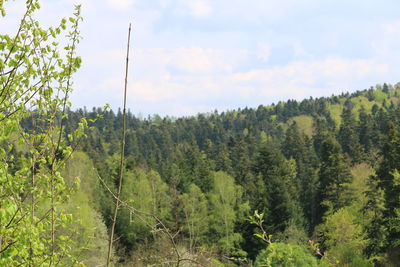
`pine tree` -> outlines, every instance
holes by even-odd
[[[327,136],[325,140],[322,142],[321,155],[321,161],[319,175],[319,179],[318,202],[320,203],[317,215],[318,221],[321,222],[323,216],[327,211],[332,212],[350,204],[352,199],[349,185],[352,181],[353,178],[347,165],[338,143],[332,136]]]
[[[304,217],[300,207],[299,198],[300,183],[296,178],[296,163],[292,160],[286,160],[279,150],[271,144],[265,144],[260,150],[255,169],[256,173],[261,177],[265,185],[265,190],[259,193],[263,194],[259,196],[260,201],[255,207],[269,215],[267,224],[271,233],[280,232],[284,231],[290,220],[299,227],[303,227],[304,221]],[[261,203],[265,206],[260,206]]]
[[[296,178],[299,182],[299,191],[300,195],[299,199],[306,219],[309,232],[311,232],[315,225],[316,205],[316,193],[318,185],[317,172],[317,158],[310,139],[305,134],[301,135],[296,123],[293,123],[286,132],[286,137],[282,147],[282,151],[287,159],[293,158],[296,162],[296,167],[297,173]]]
[[[344,152],[348,154],[352,160],[353,163],[359,163],[362,158],[362,148],[359,142],[359,138],[357,134],[358,124],[353,115],[352,110],[352,105],[350,100],[347,100],[345,106],[341,116],[342,122],[339,129],[338,140],[340,143]]]
[[[398,130],[392,122],[389,122],[387,127],[386,136],[382,150],[383,159],[377,171],[376,178],[378,182],[378,187],[382,189],[384,193],[384,206],[385,208],[383,212],[384,218],[383,223],[386,228],[387,234],[387,238],[385,246],[393,253],[398,255],[400,247],[400,222],[399,218],[400,214],[400,176],[399,172],[400,168],[400,136]]]
[[[365,109],[362,105],[359,111],[359,136],[360,144],[362,145],[365,152],[367,154],[370,152],[373,146],[373,140],[374,142],[373,135],[373,124],[371,116],[367,114]]]

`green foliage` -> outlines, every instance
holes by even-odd
[[[330,114],[332,118],[338,126],[340,125],[341,121],[340,114],[341,116],[341,111],[343,110],[343,106],[340,104],[334,104],[329,107]]]
[[[387,94],[385,93],[381,90],[374,90],[375,100],[381,103],[383,103],[383,101],[387,98]]]
[[[253,234],[259,234],[254,226],[243,222],[244,214],[240,204],[248,203],[246,209],[265,211],[269,215],[266,219],[266,229],[279,242],[302,246],[316,231],[315,227],[319,224],[321,249],[326,251],[328,256],[356,264],[369,264],[362,252],[364,247],[370,256],[379,257],[383,263],[394,256],[397,250],[389,252],[387,247],[388,229],[397,230],[397,217],[386,221],[384,189],[377,178],[368,185],[367,177],[373,173],[371,167],[380,167],[379,153],[384,142],[385,130],[390,121],[397,122],[399,111],[395,104],[387,103],[385,108],[379,109],[380,103],[371,98],[375,91],[369,90],[334,97],[283,102],[269,107],[247,108],[230,112],[202,114],[186,118],[162,118],[156,116],[140,120],[128,112],[129,139],[126,151],[128,177],[137,171],[138,167],[148,174],[152,169],[158,172],[164,188],[157,198],[169,205],[165,210],[165,215],[160,215],[176,238],[183,255],[194,258],[205,251],[235,258],[244,256],[246,251],[253,260],[263,246]],[[104,122],[94,121],[95,127],[81,147],[92,157],[100,174],[107,182],[111,190],[115,191],[115,177],[119,170],[117,153],[122,119],[122,112],[95,110],[103,114]],[[137,253],[154,257],[147,264],[161,263],[156,252],[160,252],[165,245],[157,245],[162,235],[150,232],[150,225],[157,224],[152,216],[146,216],[143,222],[123,208],[117,234],[121,236],[121,244],[129,254],[133,249]],[[152,214],[156,209],[150,207],[154,202],[148,181],[136,176],[126,193],[136,208]],[[360,235],[335,247],[330,245],[335,222],[343,220],[343,225],[348,225],[350,230],[354,227]],[[99,206],[106,222],[112,212],[112,198],[101,192]],[[75,112],[75,120],[79,119],[79,114],[94,118],[93,113],[83,110]],[[215,171],[231,178],[220,178],[221,184],[215,182]],[[168,250],[162,257],[172,258],[174,253]],[[353,243],[354,239],[360,238],[362,245]],[[304,130],[312,130],[312,136],[304,134]],[[320,264],[332,264],[324,258]],[[343,209],[352,216],[343,216]],[[339,128],[335,123],[335,119],[341,124]]]
[[[303,217],[300,205],[299,204],[299,182],[296,178],[296,163],[292,160],[286,160],[280,152],[270,144],[269,144],[262,147],[257,160],[258,172],[261,176],[265,184],[265,188],[259,197],[263,205],[258,207],[260,210],[264,210],[268,214],[267,223],[270,232],[274,233],[284,231],[290,220],[299,226],[303,226]]]
[[[362,249],[365,244],[365,242],[362,237],[362,227],[354,222],[355,218],[350,212],[348,208],[342,208],[330,215],[325,218],[325,222],[319,227],[320,231],[323,236],[324,240],[324,244],[328,249],[337,246],[341,246],[345,244],[351,244],[354,248]]]
[[[375,90],[369,90],[329,98],[307,99],[300,102],[292,100],[268,107],[248,108],[222,113],[215,112],[186,118],[163,118],[155,116],[144,119],[137,118],[128,112],[127,117],[128,130],[125,154],[127,176],[123,179],[128,189],[123,192],[124,198],[138,212],[130,212],[122,205],[117,232],[122,260],[129,258],[128,254],[136,255],[143,260],[132,260],[133,264],[161,264],[162,258],[174,260],[175,253],[168,238],[153,215],[160,217],[174,237],[181,256],[193,259],[217,258],[227,264],[234,259],[242,261],[246,253],[252,261],[264,246],[253,234],[259,234],[254,226],[244,222],[246,211],[259,209],[269,215],[266,219],[266,230],[274,235],[274,241],[302,246],[313,234],[318,223],[323,223],[317,229],[325,229],[316,241],[321,243],[321,250],[327,249],[335,220],[340,221],[342,209],[351,214],[351,218],[347,216],[344,224],[359,230],[363,245],[355,245],[352,241],[342,243],[339,247],[330,247],[327,253],[348,262],[353,257],[352,265],[358,260],[369,265],[362,253],[367,233],[369,244],[366,249],[367,253],[384,263],[394,259],[396,248],[388,248],[389,229],[395,234],[398,225],[396,208],[392,209],[393,215],[389,220],[385,192],[395,195],[396,187],[382,182],[385,178],[373,178],[367,186],[367,176],[373,174],[371,167],[386,166],[385,176],[395,183],[396,155],[390,161],[392,165],[388,168],[388,156],[383,154],[380,161],[381,144],[385,144],[385,131],[389,122],[398,123],[399,108],[395,104],[387,103],[381,110],[371,95]],[[71,133],[82,116],[86,116],[94,127],[80,143],[80,148],[87,152],[99,174],[114,193],[117,184],[115,178],[119,172],[118,159],[119,141],[122,124],[122,113],[99,109],[91,111],[81,110],[70,112],[70,119],[64,120],[66,130]],[[86,157],[76,154],[79,161],[67,166],[71,176],[92,177],[81,181],[82,192],[88,196],[84,198],[78,190],[77,203],[88,201],[90,208],[100,210],[106,223],[110,226],[110,216],[113,212],[113,198],[106,189],[99,190],[99,184],[89,182],[96,174]],[[23,154],[29,151],[26,145],[22,144],[12,148],[8,153],[19,160],[8,162],[13,173],[22,168]],[[23,129],[36,129],[29,118],[22,122]],[[331,108],[337,107],[337,117],[341,124],[337,128]],[[385,150],[397,153],[392,144]],[[73,183],[71,178],[64,183],[67,188]],[[312,130],[312,136],[304,134],[304,130]],[[150,172],[158,173],[152,181]],[[95,120],[100,112],[103,120]],[[203,256],[208,252],[214,256]],[[15,138],[11,132],[9,139]]]
[[[72,235],[77,233],[68,227],[75,222],[75,218],[63,208],[74,189],[67,187],[61,173],[73,150],[70,143],[84,136],[87,125],[85,118],[81,118],[76,129],[70,133],[68,146],[65,136],[64,122],[67,118],[67,109],[70,105],[68,97],[71,90],[72,79],[71,75],[80,67],[81,59],[75,55],[76,46],[80,39],[78,27],[81,20],[79,5],[73,17],[69,19],[70,24],[64,18],[57,27],[43,28],[35,18],[35,12],[40,8],[39,1],[26,1],[25,12],[15,36],[0,35],[0,197],[0,266],[52,266],[56,264],[68,266],[81,265],[72,251],[80,250],[78,246],[71,248],[74,243]],[[31,125],[29,129],[23,127],[21,122],[30,115]],[[65,34],[69,43],[64,47],[60,47],[61,34]],[[3,17],[5,13],[2,1],[0,7]],[[16,149],[23,146],[21,152]],[[61,53],[62,48],[67,53]]]
[[[355,116],[357,116],[359,115],[362,108],[363,108],[368,112],[366,113],[370,114],[372,110],[372,108],[376,103],[379,107],[380,103],[373,100],[376,98],[371,99],[371,100],[364,96],[359,96],[351,99],[351,101],[353,105],[353,111]]]
[[[359,249],[359,248],[354,246],[351,244],[344,244],[339,246],[339,245],[334,247],[329,250],[329,253],[330,257],[334,257],[334,258],[338,259],[339,262],[343,264],[347,264],[348,266],[361,267],[372,267],[374,266],[373,262],[365,257]]]
[[[305,242],[313,232],[318,234],[318,241],[326,254],[316,253],[323,258],[319,265],[344,264],[351,266],[372,266],[372,259],[384,266],[399,262],[400,240],[400,149],[398,92],[390,85],[384,84],[376,88],[328,98],[307,99],[300,102],[291,100],[267,107],[247,108],[221,113],[217,112],[184,118],[163,118],[157,115],[141,120],[127,112],[126,174],[123,178],[122,204],[117,223],[121,261],[128,260],[130,253],[138,259],[129,259],[132,264],[163,264],[174,257],[219,266],[233,259],[244,262],[247,255],[254,259],[257,254],[256,266],[317,266],[317,260],[304,249]],[[68,111],[73,73],[80,67],[81,59],[74,54],[80,39],[78,25],[81,20],[78,6],[73,18],[63,19],[57,27],[43,28],[35,18],[35,12],[40,8],[38,0],[26,1],[26,12],[14,36],[0,35],[0,266],[70,266],[79,265],[98,266],[104,264],[107,247],[107,231],[115,200],[108,190],[115,192],[119,170],[118,155],[122,124],[122,112],[103,109]],[[244,219],[250,210],[258,210],[268,213],[265,229],[263,215],[256,213],[253,223],[261,229],[246,225]],[[261,237],[269,246],[262,251],[254,237]],[[0,16],[5,17],[4,1],[0,1]],[[64,33],[70,44],[61,47]],[[100,187],[99,176],[109,188]],[[71,158],[74,148],[86,151],[77,153]]]
[[[211,259],[211,262],[212,266],[219,267],[224,267],[225,265],[219,261],[215,259]]]
[[[295,267],[306,267],[318,266],[317,261],[310,253],[306,251],[301,247],[297,245],[281,243],[272,243],[264,250],[260,252],[255,261],[254,266],[259,266],[276,267],[280,266]]]
[[[304,115],[300,115],[302,116],[296,116],[292,118],[292,119],[288,121],[290,126],[290,122],[292,121],[297,123],[296,124],[298,125],[300,131],[310,137],[312,136],[314,131],[313,126],[313,118],[310,116]]]
[[[78,151],[73,154],[73,156],[66,162],[66,166],[62,173],[65,177],[65,180],[68,186],[73,186],[74,182],[79,181],[79,192],[85,195],[87,199],[87,203],[93,208],[98,211],[101,209],[100,198],[99,194],[101,187],[97,171],[93,165],[92,161],[87,154],[83,152]]]
[[[298,182],[298,192],[292,192],[295,194],[300,194],[299,198],[299,202],[302,203],[303,212],[306,219],[306,224],[310,230],[314,227],[316,220],[316,209],[317,205],[316,200],[316,195],[318,187],[317,166],[318,168],[317,157],[311,143],[311,140],[303,134],[300,134],[297,124],[293,123],[286,131],[285,138],[281,148],[285,157],[289,159],[292,158],[296,161],[296,179]]]
[[[170,220],[171,210],[171,200],[168,193],[168,187],[161,179],[158,173],[154,171],[147,171],[140,169],[135,169],[126,173],[123,182],[123,187],[121,195],[121,199],[125,201],[140,212],[136,213],[132,213],[131,211],[124,209],[121,211],[117,221],[117,229],[123,240],[128,246],[132,247],[141,243],[147,242],[153,239],[150,226],[158,225],[153,215],[164,221],[168,222]]]
[[[246,214],[249,209],[248,203],[243,201],[242,196],[243,192],[241,186],[235,184],[233,178],[225,173],[221,172],[214,173],[213,181],[214,181],[213,187],[209,195],[210,223],[210,227],[209,240],[212,242],[216,242],[219,251],[224,254],[238,256],[243,256],[246,254],[238,247],[242,239],[240,234],[235,232],[235,224],[244,219]]]
[[[342,122],[340,126],[338,136],[338,140],[342,147],[343,151],[349,155],[354,163],[358,163],[362,160],[363,154],[362,156],[363,150],[359,141],[359,137],[357,133],[358,128],[358,124],[355,119],[353,112],[353,108],[347,108],[345,107],[343,111],[341,116]]]
[[[248,219],[250,223],[256,225],[261,232],[261,234],[254,234],[268,245],[266,249],[262,250],[257,256],[255,261],[254,266],[317,266],[317,262],[315,258],[300,245],[284,243],[279,242],[277,243],[272,242],[272,236],[265,231],[264,226],[264,213],[258,213],[258,211],[255,211],[253,216],[249,216]],[[293,232],[293,229],[296,233],[299,230],[291,228],[288,232]]]
[[[352,182],[353,178],[341,152],[340,146],[336,140],[332,137],[329,136],[323,141],[321,154],[322,154],[320,171],[319,172],[320,186],[318,194],[319,204],[320,202],[319,213],[318,215],[320,219],[327,212],[334,212],[341,208],[351,204],[352,199],[353,199],[350,188],[350,183]]]
[[[207,242],[207,234],[209,223],[207,218],[208,214],[208,203],[204,193],[194,184],[190,184],[188,193],[182,194],[180,198],[181,198],[182,208],[184,214],[185,222],[183,229],[188,232],[189,236],[189,251],[193,252],[196,247],[203,243]]]
[[[92,266],[105,265],[108,246],[108,238],[107,229],[100,214],[89,205],[90,202],[87,195],[83,192],[80,189],[64,206],[65,211],[71,214],[74,220],[67,225],[67,229],[59,231],[65,236],[71,236],[72,246],[71,256],[74,256],[78,260],[88,266]]]
[[[174,179],[178,181],[176,181],[179,188],[183,191],[187,191],[189,185],[192,183],[196,184],[204,192],[209,191],[212,183],[211,176],[210,162],[208,161],[206,156],[203,152],[199,151],[198,147],[194,144],[182,144],[179,148],[177,159],[177,164],[179,169],[179,173]]]
[[[324,223],[319,226],[318,229],[323,245],[326,249],[329,258],[337,260],[342,264],[347,264],[350,266],[373,266],[371,262],[363,255],[363,251],[367,243],[365,236],[363,232],[362,225],[358,224],[356,216],[350,207],[340,209],[334,213],[326,217]]]
[[[293,223],[289,222],[289,224],[283,232],[278,233],[274,235],[274,240],[279,243],[294,244],[307,249],[308,245],[309,238],[307,234],[304,230]]]
[[[367,198],[365,193],[368,189],[368,181],[370,177],[370,176],[374,175],[374,171],[371,167],[371,166],[365,163],[361,163],[361,164],[356,165],[351,168],[351,173],[354,178],[352,183],[350,186],[354,199],[356,199],[355,203],[354,203],[357,207],[358,211],[362,209],[366,204],[367,206]]]
[[[70,234],[74,243],[73,250],[74,256],[88,266],[93,266],[104,265],[106,261],[107,250],[108,246],[107,239],[108,239],[107,230],[100,213],[100,201],[99,197],[100,187],[97,171],[95,170],[91,161],[87,154],[80,152],[76,152],[66,163],[66,167],[63,174],[67,183],[70,187],[77,178],[80,182],[80,186],[76,193],[72,195],[69,201],[63,206],[67,212],[72,214],[74,220],[68,227],[68,231],[64,235]]]
[[[399,262],[398,253],[400,249],[400,227],[399,214],[400,176],[398,171],[400,168],[399,160],[400,154],[400,136],[397,127],[390,121],[387,126],[386,135],[383,145],[382,154],[383,159],[377,171],[375,176],[371,177],[371,184],[375,187],[376,191],[382,193],[381,195],[369,191],[369,203],[372,207],[367,207],[368,210],[382,216],[373,219],[370,225],[367,229],[370,238],[369,253],[379,255],[383,251],[387,251],[390,258],[393,263]],[[383,199],[379,198],[383,195]]]

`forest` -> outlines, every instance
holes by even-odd
[[[79,26],[81,19],[79,6],[71,18],[61,20],[58,27],[43,29],[32,15],[40,7],[38,1],[27,1],[27,10],[16,36],[0,35],[0,252],[0,266],[356,266],[400,266],[400,84],[379,84],[364,90],[326,97],[292,100],[266,105],[205,113],[186,117],[136,116],[131,111],[113,110],[107,107],[71,110],[68,98],[72,87],[72,75],[80,68],[81,60],[75,53],[80,39]],[[68,45],[56,42],[62,34],[66,35]],[[5,11],[0,1],[0,9],[5,17]]]
[[[184,254],[207,266],[211,258],[227,265],[259,266],[283,262],[285,266],[375,266],[395,266],[398,261],[397,228],[399,197],[397,186],[400,147],[398,130],[400,110],[399,87],[383,84],[367,90],[324,98],[282,102],[272,105],[241,109],[219,113],[217,111],[188,118],[163,118],[156,116],[143,119],[129,113],[127,117],[128,128],[125,151],[126,165],[122,198],[136,209],[157,215],[175,236],[175,240]],[[101,215],[108,227],[113,207],[113,200],[96,176],[100,176],[111,188],[116,188],[122,120],[122,113],[100,109],[84,110],[71,111],[66,122],[67,132],[73,131],[73,126],[83,117],[94,120],[100,114],[101,118],[95,121],[79,146],[79,151],[70,162],[69,172],[91,169],[95,171],[87,175],[93,184],[87,187],[86,195],[93,196],[88,204]],[[130,210],[123,210],[117,222],[117,232],[119,237],[120,260],[128,265],[160,264],[160,259],[168,258],[168,241],[164,234],[154,235],[145,223],[155,224],[154,219],[144,222],[134,216]],[[255,212],[263,215],[262,232],[259,226],[260,216],[249,219]]]

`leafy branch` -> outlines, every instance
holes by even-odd
[[[248,221],[252,224],[256,225],[260,229],[261,233],[256,233],[253,235],[261,239],[268,244],[272,244],[272,235],[268,234],[265,229],[263,225],[264,221],[264,213],[259,213],[258,210],[254,210],[254,215],[248,217]]]

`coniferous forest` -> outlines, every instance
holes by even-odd
[[[124,111],[101,108],[70,110],[68,100],[72,74],[80,67],[80,59],[74,52],[80,39],[78,25],[81,20],[79,6],[70,20],[62,20],[59,26],[48,29],[41,28],[31,15],[40,7],[36,1],[28,1],[26,14],[16,38],[0,35],[0,70],[1,76],[0,111],[0,266],[356,266],[400,266],[400,86],[383,83],[364,90],[334,96],[296,100],[226,111],[217,111],[185,117],[136,116],[129,110],[126,115],[126,138],[121,155]],[[59,44],[54,41],[65,33],[70,42],[65,56],[58,54]],[[115,233],[110,251],[110,231],[115,221]],[[119,215],[113,220],[116,200],[119,204]],[[118,176],[123,173],[122,184]]]

